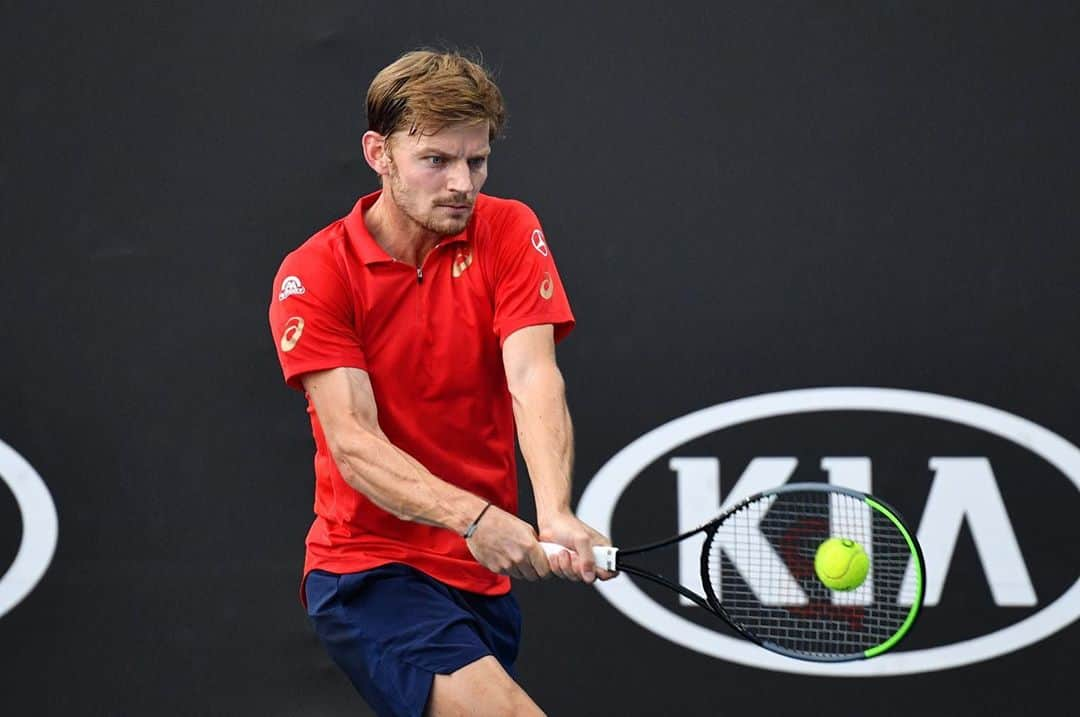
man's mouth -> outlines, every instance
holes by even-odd
[[[452,199],[444,201],[436,202],[436,205],[456,210],[461,210],[470,209],[473,203],[465,199]]]

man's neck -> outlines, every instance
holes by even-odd
[[[384,191],[363,215],[365,225],[378,245],[394,259],[418,267],[434,246],[440,241],[442,237],[422,227],[402,212],[387,195]]]

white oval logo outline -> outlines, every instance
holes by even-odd
[[[19,509],[22,523],[22,536],[16,556],[9,569],[0,579],[0,618],[16,606],[33,590],[44,575],[52,561],[58,539],[58,517],[53,499],[44,481],[28,461],[7,444],[0,439],[0,480],[6,483],[14,496]]]
[[[676,418],[639,437],[610,459],[596,474],[584,490],[576,514],[602,533],[610,534],[612,514],[620,496],[642,470],[673,448],[710,433],[751,421],[787,415],[821,411],[870,411],[921,416],[969,426],[1003,438],[1041,456],[1080,488],[1080,449],[1048,429],[1018,416],[974,402],[936,394],[899,389],[863,387],[828,387],[768,393],[723,403]],[[901,675],[949,669],[998,657],[1034,644],[1072,623],[1080,614],[1080,578],[1054,602],[1026,619],[986,635],[940,647],[887,654],[870,660],[842,663],[800,662],[765,650],[748,641],[723,635],[686,619],[659,605],[624,575],[595,585],[602,596],[639,625],[670,641],[706,655],[749,666],[797,674],[860,677]]]

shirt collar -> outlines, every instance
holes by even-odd
[[[357,201],[353,209],[344,219],[346,232],[356,248],[361,260],[366,264],[394,260],[378,244],[368,230],[364,221],[363,215],[374,203],[378,198],[382,190],[363,196]]]
[[[380,262],[390,262],[395,260],[375,241],[364,221],[363,215],[375,202],[381,194],[381,189],[359,198],[353,209],[344,219],[346,232],[356,248],[359,256],[365,265]],[[463,231],[456,235],[445,237],[435,246],[444,246],[449,243],[465,241],[472,224],[472,217],[469,226]]]

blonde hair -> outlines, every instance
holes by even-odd
[[[404,54],[377,74],[368,89],[366,100],[368,129],[386,137],[400,130],[406,130],[409,135],[435,133],[448,124],[459,122],[488,122],[490,140],[498,136],[505,122],[506,112],[502,96],[491,75],[480,63],[455,52],[438,52],[430,50],[416,50]]]

